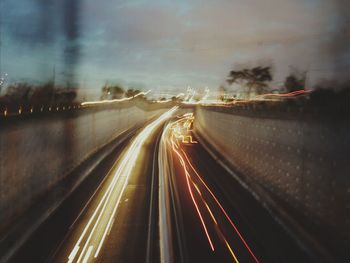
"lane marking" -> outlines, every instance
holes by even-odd
[[[82,263],[86,263],[88,260],[93,248],[93,246],[90,246],[86,254]]]
[[[228,248],[228,249],[230,252],[236,263],[240,263],[239,262],[235,254],[229,244],[226,240],[227,239],[224,240],[226,245]]]
[[[69,258],[69,259],[68,263],[69,263],[73,262],[74,258],[78,251],[80,247],[79,246],[75,246],[72,252],[68,258]]]

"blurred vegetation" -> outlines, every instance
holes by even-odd
[[[284,87],[286,88],[287,92],[291,92],[299,90],[301,90],[305,89],[305,75],[300,77],[293,75],[295,74],[290,74],[292,75],[287,76],[285,81],[284,82]]]
[[[29,105],[35,106],[38,105],[65,104],[69,104],[74,102],[77,96],[77,91],[73,88],[67,88],[55,86],[53,82],[48,82],[41,85],[34,85],[23,82],[19,82],[8,86],[6,92],[0,99],[0,105],[5,105],[10,107],[20,105],[24,106]]]
[[[239,115],[267,118],[273,118],[286,119],[290,118],[297,119],[326,119],[329,121],[344,121],[348,122],[347,117],[350,113],[350,86],[346,86],[341,89],[335,89],[334,86],[320,86],[315,88],[312,92],[301,95],[272,100],[234,100],[232,101],[226,100],[227,104],[223,106],[205,106],[214,110]]]
[[[126,90],[122,85],[118,84],[112,84],[110,85],[106,84],[102,87],[100,99],[103,100],[109,100],[125,98],[129,98],[133,97],[141,92],[141,91],[137,89],[129,88]],[[139,97],[144,97],[143,95]]]
[[[134,89],[130,88],[126,91],[125,96],[129,98],[134,96],[140,93],[141,91],[137,89]]]
[[[350,108],[350,85],[349,88],[345,88],[337,90],[333,88],[327,87],[318,87],[310,94],[309,99],[311,104],[320,107],[328,108],[330,107],[337,108],[341,107],[342,108],[347,107],[345,108]]]
[[[111,85],[105,84],[102,88],[100,100],[113,99],[119,99],[124,97],[125,92],[124,88],[120,85],[116,84],[117,85]]]
[[[231,85],[234,83],[240,84],[247,88],[248,97],[253,93],[257,94],[261,94],[266,91],[266,89],[268,86],[267,82],[269,82],[273,79],[270,67],[263,67],[257,66],[259,67],[254,67],[250,69],[246,68],[241,70],[231,70],[227,79],[227,83]]]

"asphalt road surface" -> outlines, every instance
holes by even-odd
[[[191,129],[194,118],[190,113],[182,117],[171,117],[176,109],[172,109],[146,125],[131,138],[115,149],[109,161],[104,161],[61,206],[38,230],[10,261],[15,262],[181,262],[302,262],[313,262],[309,257],[253,196],[224,169],[215,160],[193,136]]]
[[[167,126],[162,140],[163,152],[161,148],[159,154],[162,175],[168,182],[164,190],[169,197],[167,212],[172,217],[168,220],[171,248],[168,253],[174,258],[174,262],[295,262],[313,262],[309,255],[299,247],[296,243],[255,198],[234,178],[224,169],[213,158],[193,136],[191,129],[194,119],[191,114],[178,119]]]

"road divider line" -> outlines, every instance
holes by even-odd
[[[239,262],[235,254],[229,244],[226,239],[224,240],[227,247],[230,252],[236,263],[240,263]]]
[[[82,263],[86,263],[88,260],[91,253],[93,249],[93,246],[90,246],[86,254]]]

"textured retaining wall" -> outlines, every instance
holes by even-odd
[[[295,211],[316,224],[330,233],[335,232],[338,237],[345,236],[350,237],[350,125],[349,120],[337,121],[330,119],[326,120],[321,118],[300,118],[301,115],[282,119],[280,113],[278,117],[254,117],[254,114],[247,115],[234,113],[228,109],[212,107],[197,107],[195,129],[209,142],[229,161],[232,166],[250,181],[262,188],[275,200],[279,200]]]
[[[124,131],[151,118],[165,110],[161,109],[146,111],[135,106],[123,106],[118,109],[90,110],[83,110],[80,114],[68,116],[58,116],[20,120],[10,124],[1,124],[0,130],[0,228],[7,224],[14,216],[18,215],[32,204],[38,196],[49,189],[65,176],[75,167],[100,147],[107,143]]]

